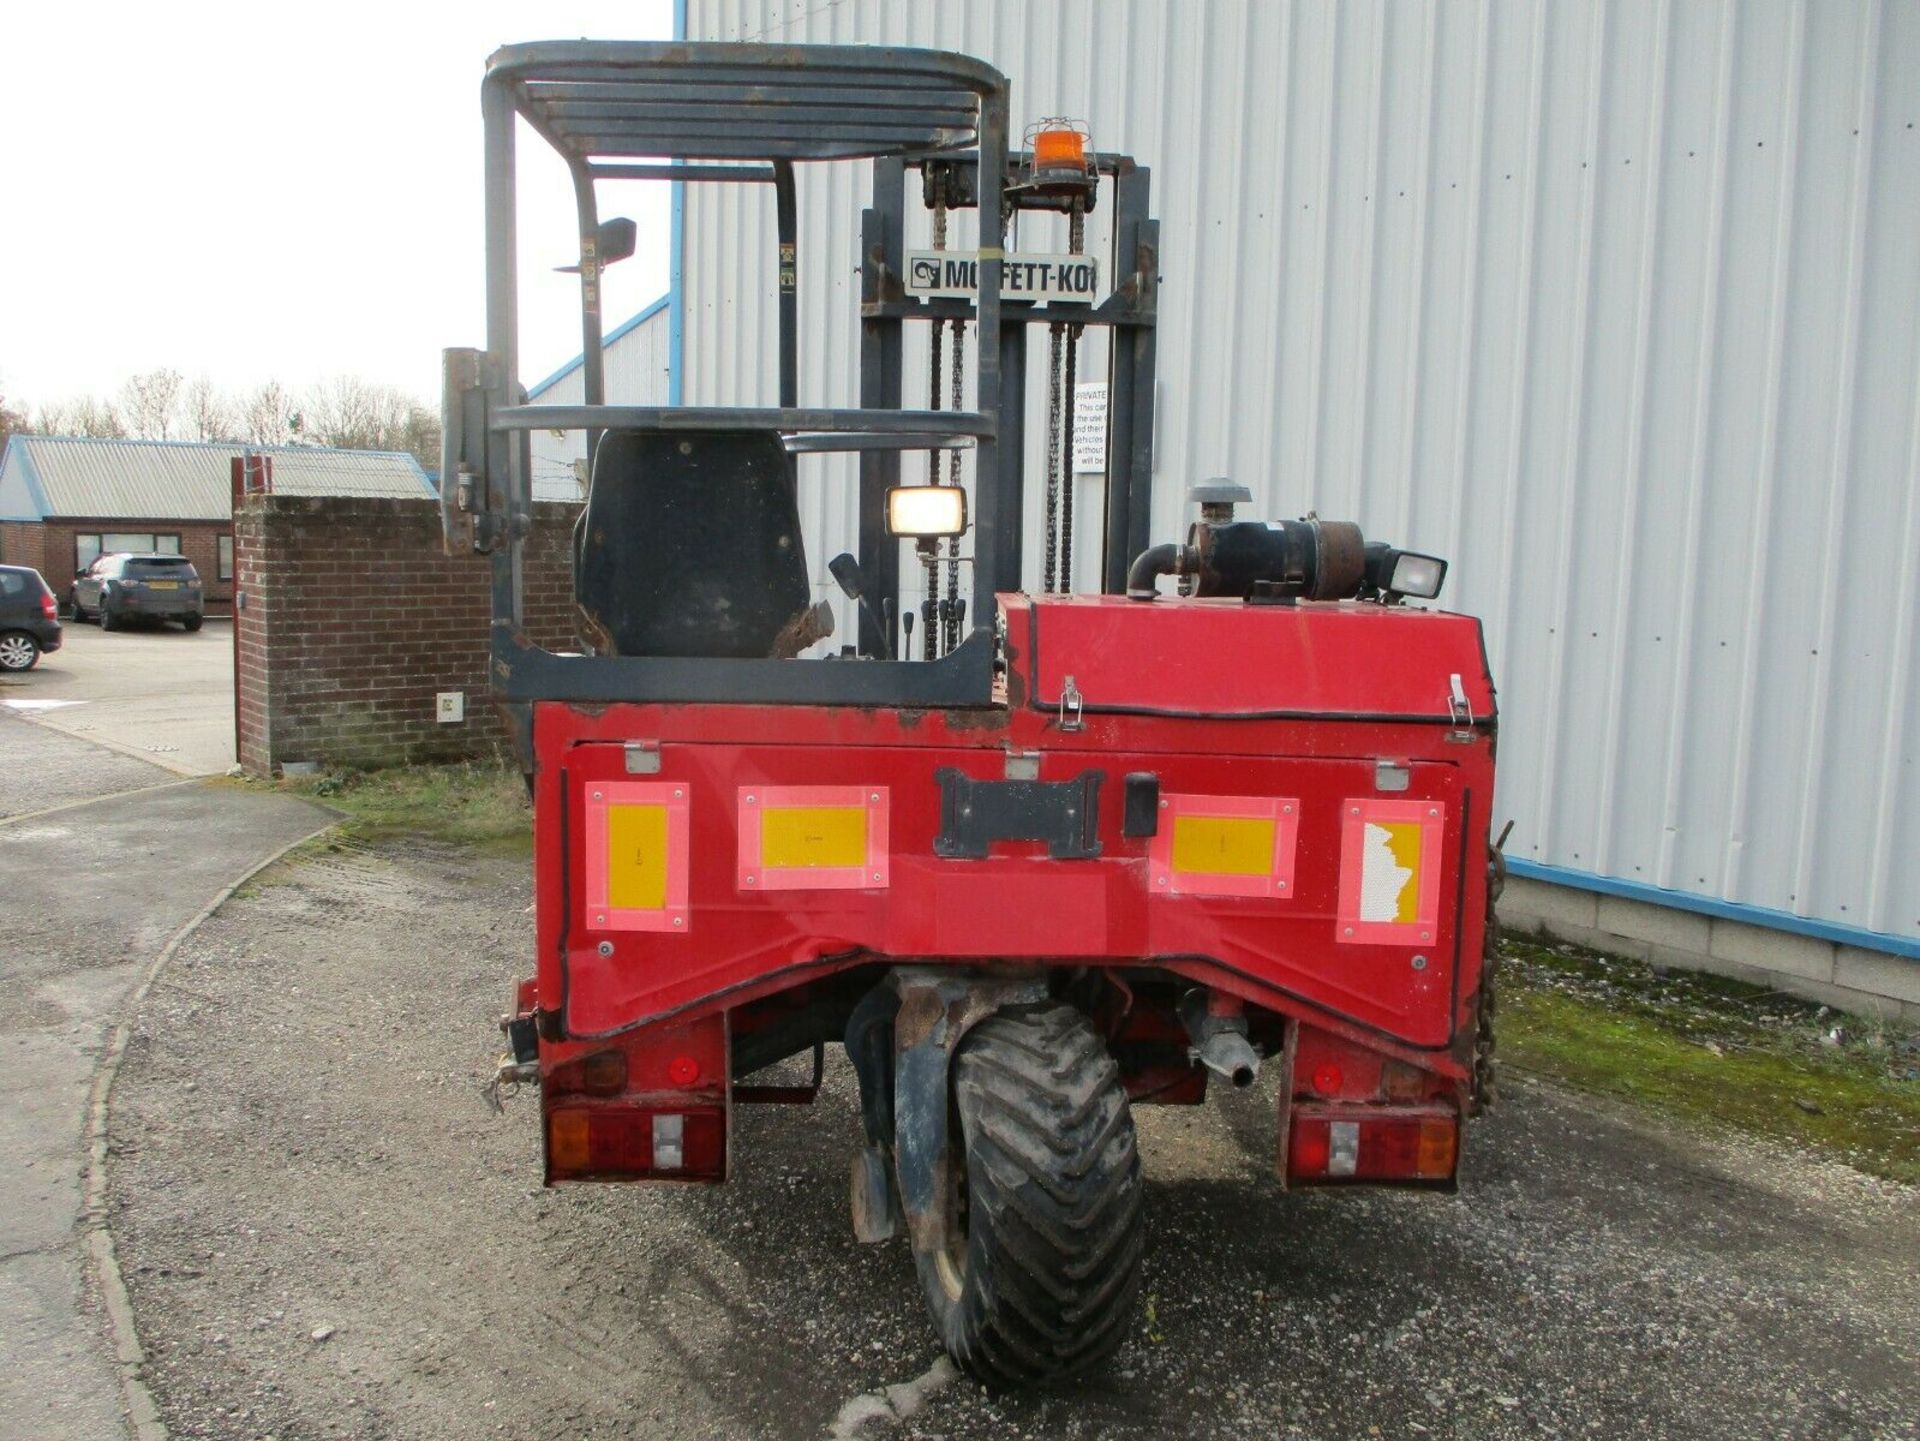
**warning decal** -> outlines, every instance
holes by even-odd
[[[1343,942],[1418,945],[1431,943],[1436,933],[1444,805],[1437,801],[1348,799],[1342,805],[1342,843],[1337,938]]]

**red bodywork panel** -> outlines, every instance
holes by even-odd
[[[1156,965],[1453,1077],[1465,1075],[1462,1030],[1471,1019],[1484,922],[1495,703],[1475,620],[1399,607],[1007,596],[1007,705],[940,712],[855,707],[538,703],[535,716],[539,1003],[547,1035],[588,1040],[660,1021],[712,1014],[841,968],[882,960]],[[1276,858],[1272,882],[1213,895],[1203,880],[1155,892],[1152,837],[1121,834],[1127,775],[1154,775],[1161,797],[1244,799],[1250,816],[1281,818],[1288,855]],[[1098,857],[1054,860],[1042,841],[996,840],[985,859],[942,858],[940,768],[998,783],[1012,754],[1037,755],[1040,782],[1070,781],[1098,769]],[[887,852],[876,883],[756,888],[741,833],[764,786],[783,794],[872,797]],[[650,840],[672,868],[655,922],[624,926],[606,904],[604,808],[627,788],[674,810]],[[1407,889],[1406,916],[1361,920],[1355,827],[1376,815],[1421,883]],[[1067,676],[1082,699],[1077,730],[1060,709]]]

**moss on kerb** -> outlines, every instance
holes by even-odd
[[[1810,1147],[1872,1174],[1920,1184],[1920,1032],[1834,1012],[1778,992],[1718,977],[1675,972],[1566,945],[1544,945],[1510,940],[1504,945],[1498,1035],[1502,1062],[1576,1087],[1628,1099],[1668,1114]]]

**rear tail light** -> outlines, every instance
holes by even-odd
[[[48,620],[56,620],[58,613],[57,601],[51,592],[43,591],[40,600],[43,617]]]
[[[547,1180],[552,1181],[589,1179],[722,1181],[726,1173],[726,1123],[723,1108],[679,1106],[672,1110],[652,1110],[626,1106],[559,1105],[547,1117]]]
[[[1458,1156],[1459,1131],[1457,1114],[1441,1107],[1400,1108],[1384,1113],[1367,1114],[1367,1108],[1302,1106],[1294,1112],[1289,1131],[1287,1173],[1290,1180],[1302,1183],[1354,1181],[1397,1182],[1450,1182],[1454,1178]]]

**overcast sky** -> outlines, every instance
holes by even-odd
[[[0,394],[19,407],[115,391],[129,374],[166,365],[237,390],[273,376],[292,386],[349,373],[397,385],[437,405],[440,349],[483,342],[479,85],[486,56],[502,42],[557,38],[665,39],[671,32],[670,0],[425,3],[346,0],[317,7],[254,3],[22,0],[0,9]],[[521,145],[522,378],[531,383],[579,352],[577,282],[550,270],[576,257],[569,184],[545,145],[523,128]],[[667,272],[667,187],[630,185],[603,190],[602,215],[629,214],[641,223],[639,255],[609,272],[608,328],[665,291]]]

